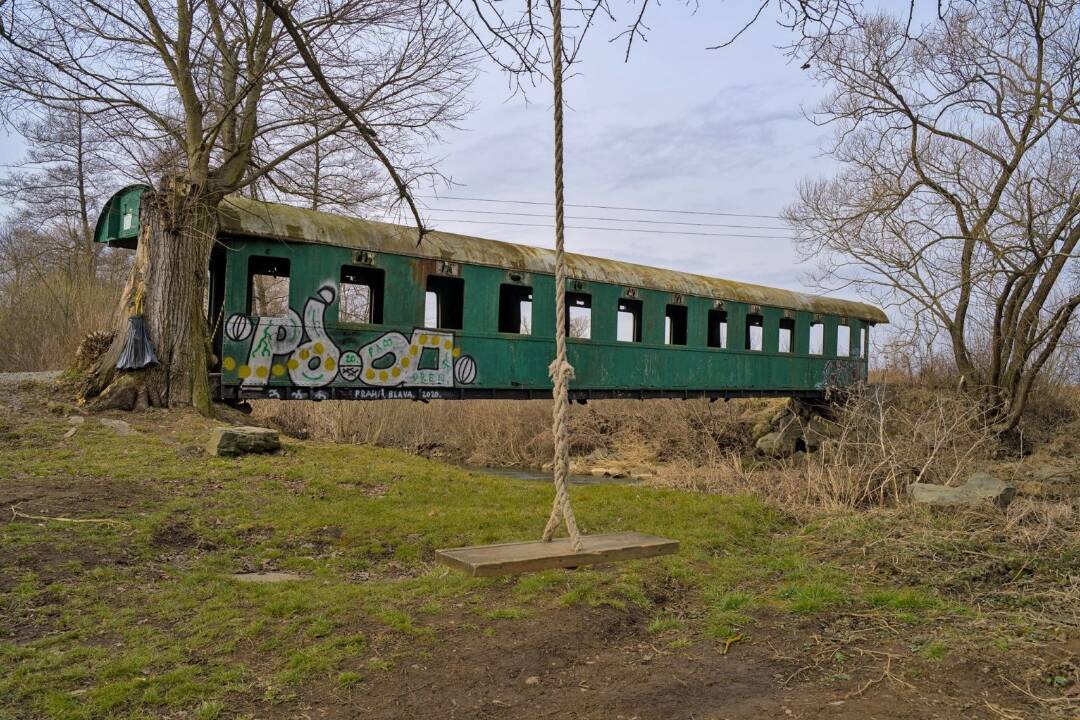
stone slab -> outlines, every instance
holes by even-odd
[[[221,427],[215,428],[207,445],[207,450],[211,455],[220,456],[235,456],[252,453],[262,453],[275,452],[281,448],[280,438],[277,431],[271,429],[251,426],[240,426],[236,427]]]
[[[1005,482],[982,472],[973,474],[965,484],[955,487],[922,483],[912,483],[907,490],[913,501],[919,504],[943,507],[950,506],[972,506],[987,502],[992,502],[1003,509],[1009,505],[1015,497],[1017,488]]]

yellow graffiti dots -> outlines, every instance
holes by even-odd
[[[392,368],[391,373],[394,378],[398,378],[401,374],[401,368],[396,366]]]
[[[420,334],[417,340],[420,345],[424,345],[428,342],[428,338],[427,334]]]
[[[280,364],[274,364],[271,369],[272,375],[279,377],[285,374],[285,367]]]
[[[365,374],[366,379],[370,380],[374,379],[376,374],[375,373],[374,369],[368,368]]]
[[[222,366],[225,371],[230,372],[236,368],[236,362],[234,358],[226,356],[222,361]]]
[[[411,358],[407,357],[402,357],[400,360],[400,365],[405,368],[409,367],[411,363]]]
[[[458,358],[461,354],[461,348],[459,347],[454,347],[452,353],[453,357]]]
[[[288,370],[294,370],[299,367],[299,363],[295,358],[290,358],[286,363]]]
[[[325,362],[324,366],[327,371],[333,371],[336,365],[335,361],[332,357],[328,357]],[[317,351],[321,354],[321,350]],[[317,344],[316,348],[320,347]]]
[[[379,372],[379,377],[380,381],[384,382],[387,381],[388,377],[389,377],[387,371],[383,370]]]
[[[310,351],[306,348],[302,348],[299,353],[301,360],[307,360],[310,356]]]
[[[419,351],[419,349],[418,345],[414,344],[409,346],[409,351],[410,355],[417,355]]]
[[[453,341],[451,340],[446,340],[443,345],[444,349],[448,351],[452,349],[453,345]]]
[[[439,337],[437,336],[431,336],[429,339],[430,344],[433,346],[438,346],[439,342]]]
[[[268,375],[268,370],[266,366],[258,366],[255,371],[256,376],[260,378],[266,378]]]
[[[243,379],[248,378],[251,374],[251,369],[248,365],[244,364],[239,367],[238,372],[238,376]]]

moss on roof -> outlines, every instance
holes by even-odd
[[[232,196],[224,201],[220,210],[221,232],[236,236],[264,237],[439,259],[468,264],[491,266],[554,275],[554,250],[438,231],[427,234],[418,246],[416,228],[372,221]],[[568,274],[575,279],[657,290],[818,313],[858,318],[874,323],[888,323],[888,317],[877,307],[862,303],[588,256],[567,253]]]

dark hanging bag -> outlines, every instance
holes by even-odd
[[[134,304],[135,313],[129,317],[129,328],[123,349],[116,365],[117,369],[124,370],[139,370],[159,364],[148,335],[145,319],[141,313],[142,307],[142,293],[138,292]]]

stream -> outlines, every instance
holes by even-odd
[[[464,469],[478,473],[532,481],[553,482],[553,476],[551,472],[532,468],[515,468],[462,465]],[[609,484],[632,485],[642,484],[640,480],[624,477],[619,478],[613,477],[571,474],[568,478],[570,485],[604,485]]]

